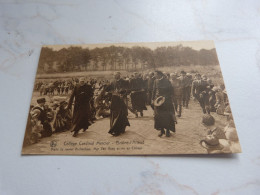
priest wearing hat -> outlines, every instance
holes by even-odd
[[[169,80],[165,78],[162,72],[160,71],[155,71],[155,75],[156,79],[154,82],[153,92],[152,94],[152,98],[154,106],[154,128],[159,131],[160,131],[158,135],[160,137],[165,134],[168,138],[170,135],[170,131],[176,132],[175,131],[175,125],[176,121],[174,108],[172,100],[173,90],[172,86]]]

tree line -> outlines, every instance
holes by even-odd
[[[131,48],[113,45],[108,47],[90,49],[76,46],[72,46],[68,48],[64,48],[59,50],[54,50],[48,47],[42,47],[39,63],[38,73],[67,72],[80,71],[93,71],[97,70],[102,71],[112,70],[113,71],[120,70],[135,71],[149,69],[155,69],[159,67],[163,67],[187,65],[219,65],[215,49],[205,50],[207,49],[196,50],[189,47],[184,47],[181,45],[165,47],[158,47],[153,50],[147,47],[135,46]]]

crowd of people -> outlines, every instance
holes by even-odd
[[[136,118],[143,117],[148,106],[152,107],[154,119],[154,129],[159,131],[158,136],[163,136],[170,137],[172,132],[176,131],[177,117],[181,117],[183,108],[189,108],[189,101],[192,99],[198,102],[201,108],[201,112],[207,116],[212,112],[222,115],[226,114],[225,110],[229,107],[229,103],[226,92],[223,86],[216,85],[212,80],[205,75],[186,73],[185,71],[170,73],[157,71],[146,73],[140,73],[136,72],[131,75],[123,75],[119,72],[115,72],[113,79],[87,79],[83,77],[64,80],[60,79],[48,82],[38,81],[35,85],[35,90],[39,92],[39,97],[37,100],[37,105],[31,106],[28,119],[27,127],[27,131],[25,139],[27,144],[37,143],[40,138],[50,136],[54,133],[69,131],[73,132],[73,136],[76,137],[80,130],[86,131],[98,118],[110,118],[110,127],[108,133],[114,136],[119,136],[125,132],[126,126],[130,126],[128,113],[131,112]],[[56,96],[58,97],[65,94],[66,99],[54,100]],[[50,98],[50,102],[47,105],[45,97],[47,94]]]

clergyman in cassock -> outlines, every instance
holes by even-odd
[[[115,76],[115,80],[111,83],[112,95],[110,117],[110,129],[108,133],[109,133],[114,136],[118,136],[123,133],[125,133],[126,126],[130,126],[130,124],[127,117],[128,113],[127,107],[125,102],[126,100],[126,95],[127,89],[126,91],[127,84],[128,86],[127,81],[124,80],[120,78],[120,72],[116,72]]]
[[[143,110],[147,110],[146,105],[146,96],[144,88],[144,83],[142,78],[140,78],[138,73],[135,73],[135,77],[130,81],[131,93],[131,99],[132,107],[135,112],[136,117],[138,117],[138,112],[140,112],[140,116],[143,116]]]
[[[175,125],[176,121],[174,108],[172,100],[173,90],[172,86],[170,82],[167,78],[166,79],[161,71],[156,71],[156,79],[154,82],[154,84],[152,98],[154,105],[154,128],[159,131],[160,131],[158,136],[161,137],[164,133],[168,138],[170,135],[170,131],[176,132],[175,131]]]
[[[147,102],[149,106],[150,104],[153,110],[153,105],[151,103],[152,98],[152,94],[154,82],[155,79],[154,74],[153,72],[150,72],[149,75],[147,87],[148,87],[147,98]]]
[[[72,131],[74,131],[74,132],[73,136],[76,137],[81,129],[83,129],[83,131],[86,131],[91,124],[91,112],[90,101],[93,96],[93,90],[91,86],[85,83],[85,79],[84,78],[80,78],[79,83],[80,84],[76,85],[71,95],[68,106],[68,109],[71,109],[74,100],[74,106],[72,122]]]

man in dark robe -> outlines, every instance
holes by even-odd
[[[204,114],[208,113],[209,114],[210,114],[210,110],[209,95],[209,89],[207,87],[208,85],[207,80],[203,79],[202,79],[200,74],[196,74],[195,77],[195,79],[192,84],[192,93],[194,98],[197,99],[201,107]]]
[[[143,74],[141,77],[143,81],[144,96],[145,101],[145,105],[148,105],[148,101],[146,100],[148,100],[147,96],[148,90],[148,74]]]
[[[155,79],[154,74],[155,73],[151,72],[150,71],[149,76],[147,83],[147,89],[148,87],[147,92],[147,102],[149,106],[150,104],[153,110],[153,105],[151,103],[152,98],[152,94],[154,82]]]
[[[108,133],[109,133],[114,136],[118,136],[123,133],[125,133],[125,130],[126,126],[130,126],[130,124],[127,117],[128,113],[126,103],[126,94],[127,90],[126,89],[127,85],[126,81],[120,78],[120,72],[115,73],[115,79],[111,84],[112,96],[110,112],[110,129]]]
[[[140,116],[143,116],[143,110],[147,110],[145,103],[146,101],[146,97],[144,87],[144,83],[143,79],[139,77],[138,73],[135,73],[135,78],[133,78],[130,82],[131,93],[130,95],[131,99],[132,107],[135,112],[136,117],[138,117],[138,112],[140,112]]]
[[[72,125],[72,131],[74,131],[74,132],[73,136],[76,137],[81,129],[83,129],[83,131],[86,131],[91,124],[91,118],[90,101],[93,96],[93,90],[91,86],[85,83],[85,79],[81,78],[78,85],[76,85],[71,95],[68,106],[68,109],[71,109],[74,98],[75,98],[73,114]]]
[[[160,131],[158,135],[160,138],[164,133],[165,135],[165,130],[163,129],[166,129],[166,136],[169,137],[170,135],[170,131],[176,132],[175,131],[175,123],[176,123],[174,107],[172,101],[173,89],[171,84],[169,80],[162,75],[164,74],[160,71],[156,71],[156,79],[154,82],[154,84],[152,98],[154,105],[154,119],[155,123],[154,124],[154,128],[159,131]],[[157,107],[156,103],[156,99],[161,96],[165,98],[165,99],[163,103]]]

